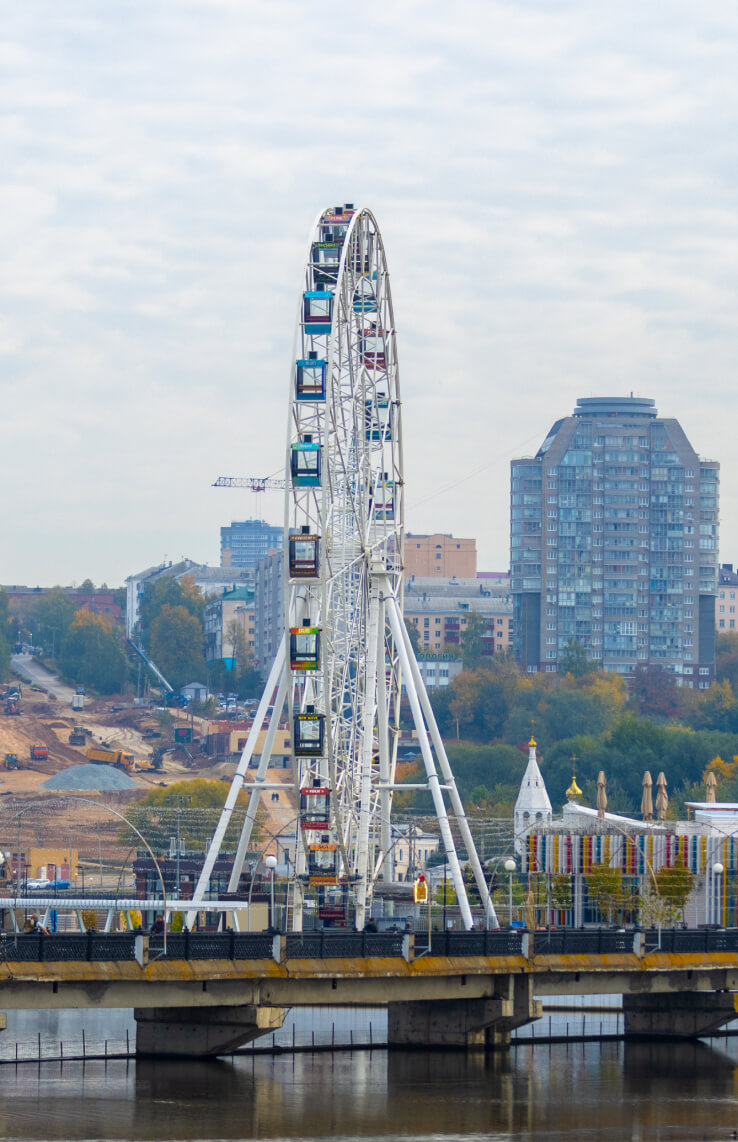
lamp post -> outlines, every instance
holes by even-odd
[[[276,856],[270,854],[265,859],[265,866],[269,869],[270,875],[270,920],[269,925],[270,929],[274,927],[274,915],[275,911],[274,890],[274,872],[278,862]]]
[[[717,886],[716,899],[716,905],[715,912],[717,923],[722,927],[723,920],[722,897],[722,876],[724,872],[724,868],[723,864],[719,862],[715,862],[712,867],[713,872]]]
[[[512,858],[508,858],[504,863],[504,867],[508,874],[509,904],[509,925],[512,925],[512,913],[513,895],[512,880],[513,874],[516,870],[516,863]]]

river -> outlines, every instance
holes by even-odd
[[[636,1140],[640,1142],[702,1142],[735,1137],[738,1129],[738,1041],[720,1039],[717,1045],[631,1045],[620,1042],[519,1045],[507,1055],[471,1055],[428,1052],[389,1054],[383,1050],[261,1055],[211,1063],[159,1063],[122,1061],[0,1066],[0,1133],[7,1140],[134,1140],[140,1142],[251,1139],[355,1140],[372,1139],[430,1142],[521,1139],[572,1142]]]

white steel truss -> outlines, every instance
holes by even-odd
[[[448,801],[490,925],[498,926],[483,871],[403,619],[404,492],[400,393],[394,318],[384,244],[371,211],[347,206],[321,212],[313,228],[298,309],[288,419],[285,512],[285,631],[193,896],[189,922],[203,899],[241,788],[250,789],[250,802],[228,888],[237,889],[267,773],[277,725],[286,705],[292,731],[292,792],[299,807],[291,926],[302,927],[304,893],[309,885],[325,906],[345,907],[352,897],[356,929],[364,928],[377,881],[394,879],[392,804],[396,781],[402,690],[407,693],[452,881],[465,925],[472,927],[472,914],[446,805]],[[254,779],[245,778],[275,690],[271,720]]]

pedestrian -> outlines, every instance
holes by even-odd
[[[164,923],[162,914],[157,914],[153,924],[152,925],[150,931],[151,934],[163,934],[164,930]]]
[[[47,929],[41,924],[40,925],[38,914],[34,912],[31,917],[31,933],[40,933],[45,935],[49,934]]]

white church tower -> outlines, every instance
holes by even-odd
[[[536,743],[532,737],[529,743],[529,755],[528,764],[520,788],[514,811],[515,852],[521,852],[521,839],[533,825],[550,825],[552,817],[552,807],[537,760]]]

